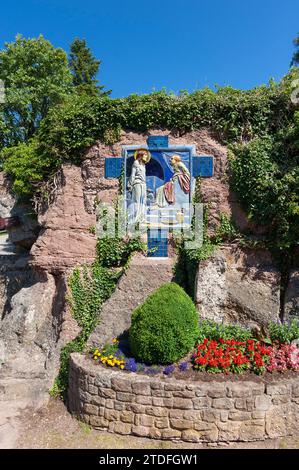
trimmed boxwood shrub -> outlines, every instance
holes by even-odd
[[[139,306],[133,311],[132,318],[132,323],[129,334],[130,346],[132,353],[139,361],[151,364],[167,364],[175,362],[186,354],[193,348],[198,335],[198,313],[192,300],[181,287],[174,283],[166,283],[159,288],[147,298],[143,304]]]

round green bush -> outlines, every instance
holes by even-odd
[[[137,360],[150,364],[171,364],[185,355],[193,348],[198,335],[198,313],[192,300],[181,287],[174,283],[168,283],[163,285],[148,297],[143,304],[137,307],[132,314],[132,322],[129,334],[129,338],[131,351]]]

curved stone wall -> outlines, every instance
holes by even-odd
[[[69,383],[69,410],[94,428],[111,431],[115,433],[170,440],[176,439],[191,442],[246,441],[261,440],[299,434],[299,377],[295,376],[287,379],[283,377],[275,383],[247,381],[232,382],[228,381],[194,382],[161,377],[149,377],[133,373],[127,373],[93,364],[90,360],[82,355],[76,353],[71,355]]]

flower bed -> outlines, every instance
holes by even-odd
[[[196,350],[192,357],[193,367],[198,370],[214,373],[228,372],[237,373],[241,373],[246,370],[250,369],[257,374],[261,374],[266,370],[266,366],[270,358],[272,347],[266,347],[263,343],[249,339],[246,341],[238,341],[234,339],[230,339],[226,340],[222,338],[218,341],[205,338],[204,341],[196,346]]]
[[[253,373],[257,375],[276,372],[299,371],[299,349],[296,344],[284,343],[280,342],[281,337],[285,341],[291,341],[298,333],[293,324],[287,329],[285,325],[272,327],[272,338],[267,338],[263,341],[259,341],[251,337],[250,332],[237,326],[230,326],[218,325],[211,322],[202,322],[199,332],[199,338],[193,351],[187,356],[174,364],[163,365],[139,363],[131,354],[128,344],[121,342],[116,338],[109,344],[100,349],[98,348],[91,351],[93,361],[102,365],[130,372],[142,373],[148,375],[162,374],[167,376],[173,374],[177,376],[179,372],[190,372],[191,368],[195,373],[236,374]]]

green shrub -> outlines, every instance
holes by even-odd
[[[210,340],[215,340],[219,341],[221,338],[226,340],[230,339],[234,339],[238,341],[244,341],[252,337],[251,331],[243,328],[238,325],[226,325],[217,323],[211,320],[202,320],[199,324],[199,335],[198,339],[200,343],[206,338]]]
[[[33,193],[37,192],[43,182],[51,175],[56,172],[61,162],[59,158],[55,158],[41,152],[36,139],[32,139],[26,143],[21,143],[13,147],[4,148],[0,155],[0,166],[6,173],[12,176],[13,184],[13,191],[24,199],[27,199],[31,197]]]
[[[294,320],[289,324],[282,324],[270,323],[269,328],[269,335],[272,342],[278,341],[280,343],[290,343],[295,339],[299,338],[299,322],[295,320]]]
[[[163,285],[148,297],[143,304],[135,309],[132,315],[132,323],[129,336],[131,350],[136,359],[149,364],[166,364],[175,362],[189,352],[193,347],[198,334],[198,313],[191,299],[180,286],[174,283],[168,283]]]

